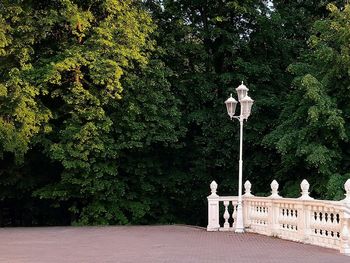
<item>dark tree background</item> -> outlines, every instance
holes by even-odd
[[[52,0],[5,0],[0,2],[0,222],[1,226],[32,225],[181,223],[205,225],[209,185],[212,180],[218,181],[220,194],[234,195],[237,191],[239,125],[229,120],[223,103],[243,79],[255,101],[252,114],[245,126],[244,149],[244,180],[251,180],[254,194],[268,194],[271,180],[278,179],[283,196],[299,196],[299,184],[305,177],[310,183],[313,196],[317,198],[342,199],[342,185],[350,176],[350,125],[349,87],[350,83],[350,30],[348,24],[350,17],[350,6],[341,1],[332,1],[172,0]]]

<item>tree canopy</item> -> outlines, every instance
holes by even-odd
[[[245,126],[244,149],[244,180],[249,179],[256,194],[267,194],[272,179],[278,179],[284,196],[298,196],[300,180],[309,179],[314,197],[342,199],[342,184],[349,178],[350,154],[349,148],[350,122],[349,92],[350,82],[350,6],[342,1],[287,1],[147,0],[30,0],[3,0],[0,7],[0,225],[9,225],[188,223],[202,225],[206,223],[206,198],[211,180],[217,180],[222,194],[233,194],[237,192],[239,126],[228,119],[223,102],[243,80],[249,88],[251,97],[255,100],[252,115]]]

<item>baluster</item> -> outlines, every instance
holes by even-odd
[[[331,225],[328,223],[330,222],[329,217],[329,208],[326,208],[324,214],[325,230],[326,243],[329,245],[333,244],[332,243],[332,239],[330,238],[331,234],[330,227],[331,229]]]
[[[256,201],[254,204],[254,210],[255,224],[258,224],[258,215],[259,217],[258,210],[258,204]]]
[[[232,208],[233,208],[232,212],[232,216],[233,222],[232,227],[235,228],[236,219],[237,205],[237,204],[232,201]]]
[[[320,222],[320,234],[319,243],[322,244],[322,243],[325,244],[326,242],[325,236],[326,237],[325,233],[326,231],[325,232],[326,227],[325,222],[325,213],[323,207],[319,207],[319,212],[320,210],[319,214]]]
[[[252,221],[251,219],[252,224],[255,224],[256,223],[255,219],[256,221],[255,205],[255,203],[254,200],[251,204],[251,212],[250,210]]]
[[[321,220],[319,211],[319,207],[317,206],[315,206],[315,217],[316,223],[315,221],[316,225],[316,227],[319,231],[319,229],[321,225],[319,224],[321,224]]]
[[[292,232],[291,231],[291,236],[293,236],[293,231],[295,230],[294,215],[294,205],[291,205],[290,208],[290,229]]]
[[[311,219],[312,232],[313,236],[314,236],[316,237],[312,239],[315,240],[315,239],[318,235],[318,217],[317,208],[314,206],[312,206],[311,209],[312,212]]]
[[[329,215],[330,215],[329,210],[327,207],[325,210],[324,208],[324,220],[325,240],[328,245],[331,245],[330,233],[330,229],[331,225],[329,224],[330,220]]]
[[[323,207],[321,209],[320,207],[321,218],[320,216],[321,221],[321,225],[322,235],[324,237],[326,237],[326,231],[325,231],[327,227],[325,217],[325,211]]]
[[[285,204],[283,207],[283,220],[284,228],[286,231],[287,227],[287,219],[288,221],[287,212],[287,207]]]
[[[224,201],[223,204],[224,202],[225,211],[223,216],[225,221],[224,226],[224,230],[228,230],[230,226],[229,227],[229,223],[228,221],[230,217],[230,215],[228,211],[228,207],[230,202],[228,201]]]
[[[283,215],[283,206],[282,204],[279,208],[279,216],[278,220],[280,228],[280,230],[283,230],[284,221],[282,220],[284,220]]]
[[[311,206],[311,212],[312,210],[311,219],[311,224],[312,228],[316,229],[317,227],[317,214],[315,210],[315,207],[313,206]]]

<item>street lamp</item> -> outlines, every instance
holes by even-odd
[[[234,116],[236,108],[238,102],[232,96],[225,101],[227,112],[231,119],[235,119],[239,120],[240,124],[240,143],[239,166],[239,181],[238,198],[236,224],[235,233],[243,233],[244,231],[243,217],[242,204],[242,174],[243,162],[242,158],[243,140],[243,121],[248,119],[251,113],[251,109],[254,102],[251,98],[247,95],[249,90],[243,83],[243,80],[242,83],[236,90],[238,95],[238,99],[240,103],[240,116]]]

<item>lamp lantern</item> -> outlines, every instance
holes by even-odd
[[[242,85],[239,85],[236,89],[238,97],[238,101],[242,101],[240,100],[247,96],[247,94],[249,90],[243,83],[243,80],[241,84]]]
[[[232,97],[232,93],[230,96],[225,102],[227,110],[227,112],[231,119],[232,119],[233,115],[234,116],[236,108],[238,102]]]
[[[245,96],[244,98],[240,100],[241,107],[241,115],[242,115],[244,119],[248,119],[251,113],[251,109],[254,102],[249,96]]]

